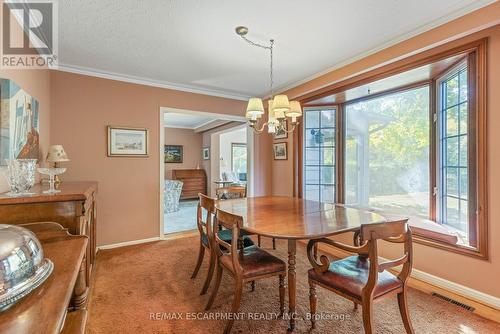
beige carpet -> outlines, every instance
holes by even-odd
[[[233,288],[232,279],[225,275],[217,298],[211,311],[207,313],[203,312],[208,296],[199,296],[207,268],[207,262],[202,266],[197,279],[190,279],[197,255],[198,242],[196,238],[189,238],[145,244],[98,252],[94,285],[90,295],[87,333],[152,333],[156,334],[177,333],[222,333],[224,320],[202,320],[203,318],[220,316],[230,308]],[[415,290],[410,290],[409,301],[411,318],[416,333],[500,333],[500,325],[470,313],[460,308]],[[251,292],[248,286],[243,294],[241,311],[246,320],[236,320],[232,333],[286,333],[286,321],[272,318],[279,308],[277,279],[258,280],[256,292]],[[362,333],[361,309],[353,311],[352,303],[318,287],[318,312],[325,318],[317,321],[317,329],[311,333]],[[375,333],[404,333],[395,296],[381,300],[374,305]],[[309,267],[304,249],[300,247],[297,258],[298,293],[297,310],[301,318],[297,322],[297,333],[310,333],[310,321],[302,319],[309,312],[308,289],[306,272]],[[273,253],[286,260],[286,244],[278,241],[278,250]],[[266,239],[265,248],[270,249],[270,242]]]

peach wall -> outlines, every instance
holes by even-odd
[[[160,106],[225,114],[244,115],[246,102],[134,84],[56,71],[51,72],[52,103],[51,126],[51,140],[64,145],[71,161],[67,164],[68,170],[64,176],[66,180],[95,180],[99,182],[98,203],[99,207],[97,237],[100,245],[157,237],[159,233],[159,198],[160,180],[159,173],[160,159],[159,134]],[[110,158],[106,156],[106,125],[116,125],[136,127],[147,127],[150,131],[150,154],[148,158]],[[256,168],[260,170],[259,177],[265,184],[270,177],[270,171],[267,166],[261,166],[266,159],[258,159]],[[261,184],[256,184],[257,194],[269,194],[270,190]]]
[[[293,196],[293,161],[294,157],[293,142],[293,133],[289,134],[287,139],[272,139],[273,144],[287,142],[287,150],[288,160],[274,160],[274,154],[271,150],[272,172],[273,177],[272,182],[272,194],[276,196]]]
[[[172,178],[172,169],[194,169],[198,166],[202,168],[202,133],[195,133],[194,130],[189,129],[169,128],[165,128],[165,145],[183,145],[183,163],[165,163],[165,178]]]
[[[416,53],[423,50],[428,54],[437,53],[452,47],[485,37],[489,37],[488,52],[487,122],[488,134],[488,152],[487,150],[489,213],[489,260],[481,260],[418,244],[415,244],[414,268],[421,270],[425,272],[500,298],[500,285],[495,277],[500,277],[500,244],[496,241],[500,239],[500,207],[497,203],[500,196],[500,152],[493,144],[500,141],[500,134],[497,130],[500,126],[500,115],[497,111],[500,107],[500,33],[500,25],[494,25],[500,23],[500,4],[498,2],[456,20],[386,49],[298,86],[286,92],[291,97],[297,97],[325,86],[353,76],[411,53]],[[382,256],[391,257],[397,254],[394,248],[383,247]],[[278,188],[273,187],[273,193],[292,193],[277,181]],[[273,180],[280,173],[286,172],[273,161]],[[433,50],[429,50],[430,46],[441,45],[443,41],[456,40],[449,46],[440,46]],[[459,41],[455,38],[468,35]],[[483,27],[493,27],[484,30]],[[345,242],[351,241],[345,238]]]

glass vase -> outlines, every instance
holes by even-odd
[[[23,196],[34,194],[29,191],[33,186],[35,182],[35,176],[37,159],[10,159],[6,160],[7,164],[7,169],[5,174],[8,183],[10,187],[10,192],[6,195],[14,197]]]

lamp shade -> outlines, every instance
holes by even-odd
[[[247,118],[252,119],[260,118],[260,116],[264,114],[264,109],[262,99],[258,98],[250,98],[247,106],[246,115]]]
[[[51,145],[49,148],[46,158],[47,163],[48,162],[64,162],[69,161],[68,157],[62,145]]]
[[[290,101],[290,110],[284,113],[288,117],[298,117],[302,116],[302,111],[300,103],[297,101]]]
[[[287,112],[290,108],[290,106],[288,98],[286,95],[275,95],[273,101],[273,109],[275,113],[278,113],[278,116],[281,116],[281,113]],[[283,117],[284,119],[284,114]]]

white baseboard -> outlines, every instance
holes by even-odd
[[[152,242],[160,240],[160,237],[153,237],[151,238],[143,239],[124,242],[99,246],[98,245],[97,250],[103,250],[116,248],[133,245]]]
[[[416,269],[412,269],[411,277],[429,284],[449,291],[467,298],[481,303],[487,306],[500,310],[500,298],[490,295],[462,285],[430,274]]]
[[[500,311],[500,298],[490,295],[462,285],[430,274],[417,269],[413,269],[410,277],[425,283],[450,292],[463,297],[482,304],[496,310]],[[327,246],[320,245],[320,250],[330,254],[334,256],[341,257],[352,255],[352,254]],[[381,257],[380,257],[384,262],[389,260]]]

